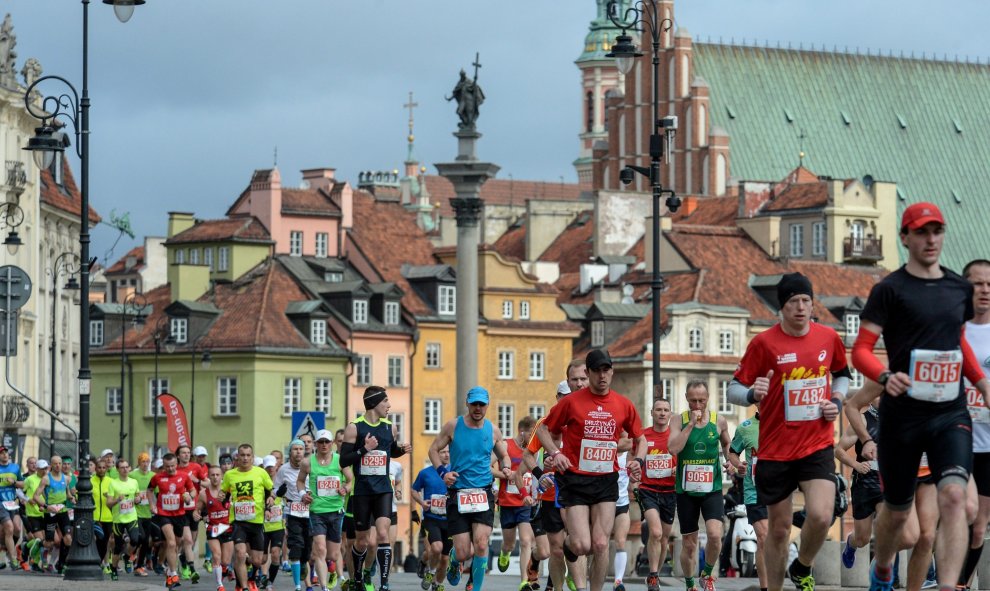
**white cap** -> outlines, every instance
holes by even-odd
[[[259,456],[255,456],[253,462],[255,467],[256,466],[262,466],[263,462],[263,458]]]
[[[563,380],[558,384],[557,389],[557,395],[566,395],[571,393],[571,390],[567,380]]]
[[[153,469],[158,469],[162,467],[163,465],[163,460],[162,458],[158,458],[154,461],[153,465]]]
[[[325,439],[331,442],[333,442],[335,438],[333,433],[329,430],[324,429],[318,431],[314,441],[318,441],[322,439]]]
[[[39,469],[47,469],[49,466],[49,462],[43,459],[39,459],[36,463],[36,468]]]
[[[193,449],[193,455],[196,456],[204,456],[208,455],[207,452],[206,448],[202,446],[198,446]]]
[[[277,458],[272,455],[266,455],[263,459],[263,468],[273,467],[277,465]]]
[[[105,449],[100,453],[99,457],[101,458],[106,456],[107,455],[111,455],[114,453],[112,449]]]

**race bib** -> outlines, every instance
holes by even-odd
[[[336,476],[317,476],[317,496],[321,497],[336,496],[340,496],[340,478]]]
[[[919,468],[926,469],[930,468],[929,467],[929,463],[928,459],[927,452],[923,452],[923,454],[921,458]]]
[[[74,509],[72,509],[70,508],[67,513],[68,513],[68,517],[70,521],[74,521]]]
[[[784,385],[785,397],[785,417],[787,421],[794,422],[812,421],[822,418],[821,402],[828,399],[829,389],[828,375],[822,377],[799,380],[787,380]]]
[[[876,460],[870,460],[866,463],[871,471],[878,471],[878,461]]]
[[[120,501],[119,506],[119,515],[127,515],[135,512],[135,507],[133,499],[129,499],[125,498]]]
[[[580,458],[578,469],[585,472],[598,473],[611,473],[616,471],[615,466],[615,462],[617,450],[617,442],[586,439],[581,440]]]
[[[429,510],[431,514],[442,516],[446,516],[447,496],[440,494],[433,494],[429,500]],[[486,503],[487,505],[487,498]]]
[[[483,489],[477,488],[465,489],[457,491],[457,501],[459,513],[475,513],[487,511],[489,507],[487,492]]]
[[[54,513],[60,513],[65,508],[65,504],[50,504],[52,505],[48,505],[49,510]]]
[[[250,521],[256,518],[256,505],[253,499],[249,501],[239,501],[234,503],[235,521]]]
[[[180,494],[172,493],[161,494],[161,506],[164,511],[178,511],[180,507]]]
[[[683,490],[687,492],[705,493],[712,492],[714,485],[714,465],[685,464],[683,475]]]
[[[967,407],[973,423],[990,423],[990,409],[986,406],[982,395],[976,388],[971,386],[966,380],[965,392],[967,397]]]
[[[387,452],[380,450],[374,450],[367,452],[361,459],[360,470],[360,474],[366,476],[383,476],[387,474],[388,461]]]
[[[19,511],[19,504],[17,500],[10,500],[8,501],[3,501],[2,504],[5,509],[9,511]]]
[[[230,529],[230,524],[221,523],[217,524],[211,526],[211,533],[213,537],[218,537]]]
[[[954,400],[958,397],[962,365],[962,354],[961,350],[947,351],[939,351],[920,349],[916,349],[911,352],[910,373],[912,385],[907,392],[908,396],[920,400],[932,402],[942,402]]]
[[[752,455],[750,459],[748,470],[750,471],[751,477],[755,478],[755,472],[758,459],[756,455]]]
[[[265,522],[270,524],[281,523],[282,521],[283,508],[282,505],[273,504],[266,512]]]
[[[196,506],[196,499],[191,496],[190,496],[189,500],[184,504],[183,508],[189,511],[194,510]]]
[[[671,454],[651,454],[646,456],[645,460],[646,476],[652,479],[658,479],[667,478],[671,476],[673,472],[673,458]]]
[[[309,518],[309,506],[304,503],[300,501],[301,502],[289,502],[289,515],[294,517]]]
[[[149,502],[147,490],[142,490],[137,493],[136,498],[139,505],[148,506]]]

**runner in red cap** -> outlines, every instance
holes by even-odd
[[[938,488],[940,520],[935,547],[938,580],[941,589],[954,589],[967,552],[966,490],[973,464],[972,427],[961,380],[964,374],[987,400],[989,384],[964,337],[964,323],[974,317],[972,284],[938,263],[945,236],[945,221],[939,209],[929,202],[910,205],[902,216],[900,237],[909,257],[907,263],[874,286],[863,311],[860,331],[853,349],[853,361],[860,373],[884,386],[877,445],[878,459],[886,510],[881,512],[877,521],[875,560],[871,573],[871,589],[882,591],[892,589],[892,570],[899,532],[908,518],[922,455],[926,451],[932,477]],[[890,365],[879,360],[872,350],[882,333]]]

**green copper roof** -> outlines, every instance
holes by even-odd
[[[610,52],[616,38],[622,30],[613,25],[606,13],[608,0],[597,0],[597,17],[590,22],[589,32],[586,36],[584,50],[575,63],[579,63],[600,60],[612,60],[605,55]],[[617,8],[617,14],[622,15],[630,3],[629,0],[619,0]],[[631,30],[630,34],[635,36],[636,32]]]
[[[805,153],[804,166],[817,174],[835,177],[892,181],[898,184],[898,212],[913,202],[930,201],[938,205],[946,217],[949,230],[941,263],[959,272],[968,260],[987,257],[984,238],[990,228],[985,193],[990,181],[990,65],[872,55],[728,45],[695,42],[694,47],[694,72],[710,84],[712,126],[718,126],[730,133],[730,175],[735,180],[781,180],[798,165],[801,145]]]

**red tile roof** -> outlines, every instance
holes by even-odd
[[[145,263],[145,247],[142,245],[133,248],[127,253],[104,271],[107,275],[125,272],[134,272],[141,269]],[[135,263],[131,268],[126,268],[127,260],[132,257],[135,259]]]
[[[733,196],[721,197],[702,197],[690,196],[685,198],[682,207],[670,217],[673,223],[684,224],[733,226],[738,213],[739,202],[738,198]],[[690,199],[697,205],[691,212]]]
[[[295,213],[325,215],[341,215],[339,204],[334,203],[328,195],[321,191],[314,189],[290,189],[282,188],[282,214],[290,214]]]
[[[62,158],[63,187],[59,187],[48,169],[42,170],[40,174],[40,196],[41,202],[80,218],[81,216],[81,196],[76,184],[67,160]],[[89,221],[91,226],[95,225],[102,219],[91,204],[89,210]]]
[[[828,189],[827,184],[816,180],[812,183],[793,184],[774,197],[764,208],[763,212],[778,211],[824,207],[828,201]]]
[[[593,210],[587,210],[578,215],[556,239],[538,257],[538,261],[550,261],[558,263],[561,274],[579,272],[581,264],[589,263],[593,252],[594,229]]]
[[[258,219],[250,216],[239,217],[210,220],[200,220],[192,227],[169,238],[165,244],[174,244],[198,242],[227,241],[264,242],[271,242],[271,236]]]
[[[526,235],[529,230],[525,217],[518,221],[501,236],[496,241],[491,247],[503,256],[522,261],[526,259]]]
[[[490,179],[481,187],[480,198],[490,205],[505,205],[514,204],[523,207],[528,199],[562,201],[578,201],[581,197],[583,187],[574,183],[549,182],[501,179]],[[440,216],[453,217],[454,212],[448,200],[456,196],[453,186],[446,178],[435,175],[424,175],[426,186],[432,200],[440,205]]]

